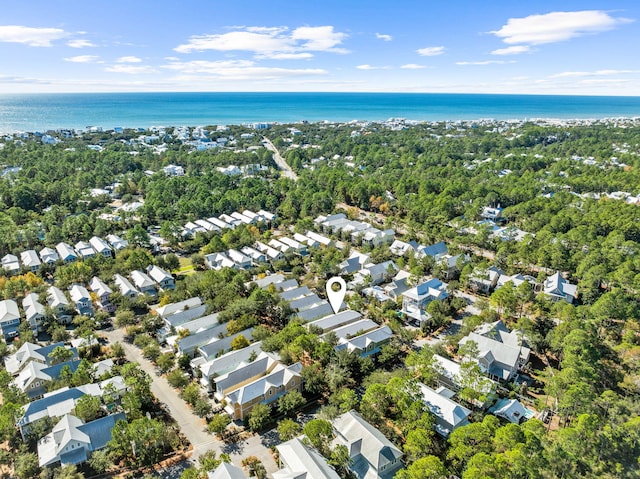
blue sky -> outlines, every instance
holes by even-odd
[[[28,0],[3,4],[0,20],[0,93],[122,91],[346,91],[640,95],[640,3],[636,0],[571,1],[457,0],[440,1],[424,0],[325,0],[321,1],[247,0],[240,2],[209,0],[166,1],[116,0],[101,3],[73,0],[55,1]]]

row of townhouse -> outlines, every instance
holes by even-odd
[[[315,225],[324,232],[334,234],[347,235],[353,243],[360,243],[367,246],[376,247],[385,244],[389,244],[393,242],[395,237],[395,231],[392,229],[380,230],[365,222],[350,220],[342,213],[327,216],[321,215],[314,220]]]
[[[242,212],[234,212],[230,215],[224,214],[218,216],[205,219],[199,219],[193,222],[189,222],[184,225],[182,235],[184,237],[193,236],[198,233],[203,233],[218,232],[227,229],[233,229],[238,226],[243,224],[247,225],[251,225],[259,223],[271,223],[275,220],[276,216],[272,213],[265,210],[259,210],[257,213],[249,210],[245,210]]]
[[[123,297],[134,299],[141,295],[147,295],[155,299],[158,295],[159,291],[169,291],[175,289],[175,280],[173,276],[163,269],[155,265],[150,265],[146,271],[135,270],[130,273],[130,277],[131,281],[127,278],[119,274],[114,274],[114,283]]]
[[[114,253],[128,246],[128,242],[116,235],[107,235],[106,240],[96,236],[92,237],[89,242],[79,241],[74,247],[64,242],[60,242],[53,248],[48,247],[42,248],[38,253],[34,250],[27,250],[22,252],[19,259],[16,255],[10,254],[5,255],[1,260],[3,270],[9,274],[17,274],[23,268],[28,271],[37,272],[43,264],[54,264],[60,261],[67,263],[86,258],[98,255],[102,255],[108,258],[112,257]]]

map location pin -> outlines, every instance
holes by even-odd
[[[339,311],[346,293],[346,283],[343,278],[337,276],[329,279],[326,284],[326,290],[329,301],[332,308],[336,315]],[[333,286],[336,284],[339,285],[339,289],[334,290]]]

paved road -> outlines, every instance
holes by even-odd
[[[240,466],[243,458],[250,456],[257,456],[262,462],[269,475],[279,469],[269,449],[272,444],[274,432],[267,433],[262,435],[253,435],[235,444],[226,444],[207,432],[205,421],[193,414],[190,408],[179,396],[178,392],[170,386],[165,378],[156,376],[154,365],[142,356],[141,351],[136,347],[124,341],[124,331],[119,329],[102,332],[110,343],[120,342],[125,352],[127,360],[138,363],[144,371],[148,373],[152,380],[151,387],[152,392],[158,400],[166,404],[171,415],[178,425],[181,431],[193,445],[192,460],[196,460],[205,452],[212,450],[219,454],[223,452],[230,454],[233,463]]]
[[[277,149],[273,144],[267,137],[263,137],[263,141],[266,148],[273,152],[273,158],[279,168],[282,172],[283,176],[290,178],[297,182],[298,177],[296,174],[286,162],[282,157]]]

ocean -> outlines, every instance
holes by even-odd
[[[7,133],[18,131],[41,131],[60,128],[84,128],[97,125],[106,129],[118,127],[181,126],[227,125],[260,122],[336,121],[341,122],[355,120],[381,121],[392,117],[429,121],[491,119],[521,119],[542,118],[565,119],[592,119],[628,117],[640,117],[640,97],[564,96],[530,95],[398,93],[182,93],[104,93],[0,95],[0,132]]]

